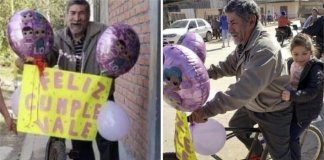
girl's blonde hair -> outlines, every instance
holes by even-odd
[[[290,46],[290,51],[294,50],[292,49],[298,46],[302,46],[306,48],[307,50],[311,51],[312,55],[314,56],[316,54],[317,50],[314,46],[312,42],[312,39],[306,34],[302,33],[298,33],[292,40]]]

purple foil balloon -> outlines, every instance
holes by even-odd
[[[101,72],[106,74],[110,76],[116,77],[129,71],[135,64],[138,58],[140,49],[140,44],[139,39],[136,33],[129,25],[125,24],[117,24],[109,27],[105,30],[99,39],[96,50],[96,59],[100,66]]]
[[[53,31],[49,22],[41,14],[36,11],[27,9],[17,12],[11,17],[7,26],[7,37],[10,45],[13,50],[18,56],[22,58],[26,56],[36,57],[43,56],[49,52],[52,48],[54,41]]]
[[[190,49],[195,53],[197,54],[200,59],[204,62],[205,62],[206,54],[206,47],[203,38],[198,34],[194,32],[187,32],[186,34],[182,36],[180,40],[179,39],[178,44],[180,44]]]
[[[210,88],[209,79],[207,71],[203,63],[197,55],[191,50],[186,47],[179,45],[168,45],[163,48],[164,59],[163,72],[163,92],[164,100],[173,107],[179,110],[191,112],[201,107],[206,101],[208,97]]]

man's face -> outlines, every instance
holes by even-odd
[[[238,45],[243,44],[244,46],[247,42],[251,34],[255,24],[255,20],[254,22],[245,22],[243,19],[236,15],[236,13],[232,12],[230,13],[226,13],[228,24],[228,28],[229,32],[233,38],[235,44]]]
[[[66,18],[67,22],[67,25],[70,29],[72,34],[81,34],[81,33],[85,32],[86,29],[89,21],[89,16],[86,10],[86,6],[82,5],[78,5],[77,4],[70,6],[70,7],[67,14]]]

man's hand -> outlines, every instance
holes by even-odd
[[[200,108],[191,113],[191,115],[189,115],[188,120],[190,122],[202,123],[206,122],[209,117],[206,115],[202,108]]]
[[[290,91],[286,90],[284,90],[281,95],[282,99],[282,100],[287,101],[291,100],[290,99]]]
[[[23,58],[18,57],[15,61],[15,63],[18,69],[22,71],[23,69],[23,67],[25,63],[32,64],[34,60],[34,58],[33,57],[29,57]]]

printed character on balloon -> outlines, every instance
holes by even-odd
[[[172,67],[170,68],[166,68],[164,71],[164,75],[163,77],[166,84],[164,85],[174,91],[179,90],[180,90],[180,84],[182,81],[182,71],[177,67]]]
[[[22,31],[24,38],[24,42],[28,43],[32,43],[33,42],[34,34],[33,28],[28,26],[24,26],[22,29]]]
[[[32,24],[33,17],[33,13],[30,9],[29,11],[23,12],[21,13],[22,19],[22,24],[25,26],[33,25]]]
[[[110,67],[115,71],[119,70],[118,69],[123,67],[125,63],[126,64],[129,63],[130,59],[131,59],[131,55],[129,51],[127,51],[126,47],[124,42],[120,40],[118,40],[117,42],[116,40],[115,50],[118,54],[119,52],[119,56],[117,56],[115,60],[110,63]]]
[[[40,26],[36,26],[38,27],[34,30],[35,38],[36,36],[35,40],[36,38],[35,44],[34,53],[38,55],[43,55],[45,52],[45,41],[44,39],[46,35],[45,30],[45,29],[41,24]]]

